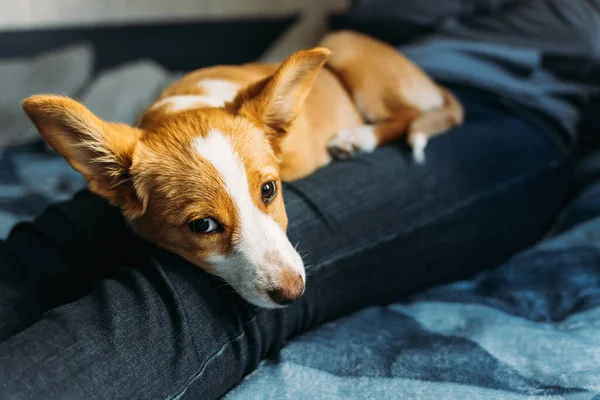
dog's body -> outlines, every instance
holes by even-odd
[[[280,171],[282,179],[286,181],[294,180],[310,174],[316,169],[329,163],[331,159],[327,151],[327,141],[335,132],[361,125],[362,119],[337,78],[328,69],[323,69],[318,75],[312,88],[305,101],[304,106],[281,142],[281,162]],[[218,66],[199,70],[189,74],[165,90],[153,105],[148,108],[142,117],[141,124],[148,118],[194,108],[205,107],[223,107],[225,103],[232,102],[239,91],[274,74],[280,66],[275,64],[248,64],[239,66]]]
[[[360,34],[341,32],[328,35],[320,48],[295,53],[280,65],[260,64],[206,68],[189,74],[165,90],[141,116],[137,128],[100,120],[82,105],[72,100],[55,96],[35,96],[23,102],[23,107],[47,142],[87,179],[91,190],[119,206],[135,231],[142,237],[174,252],[227,281],[248,301],[263,307],[274,307],[287,304],[303,294],[305,277],[302,259],[286,237],[287,220],[280,188],[281,181],[301,178],[330,162],[333,157],[345,157],[357,151],[370,151],[407,133],[416,158],[421,161],[428,138],[462,122],[462,108],[449,92],[439,87],[420,70],[391,47]]]
[[[319,45],[331,51],[326,64],[316,78],[302,109],[281,143],[282,156],[281,173],[282,179],[288,181],[300,178],[329,163],[332,157],[345,157],[357,152],[370,152],[379,146],[395,140],[406,133],[417,161],[423,161],[423,149],[430,137],[442,133],[463,121],[463,111],[459,103],[447,90],[437,85],[421,70],[392,47],[363,35],[344,31],[327,35]],[[188,74],[165,90],[144,114],[169,113],[203,107],[222,107],[233,100],[241,90],[275,73],[281,64],[247,64],[239,66],[219,66],[201,69]]]

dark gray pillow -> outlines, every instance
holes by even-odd
[[[367,20],[386,19],[388,24],[398,24],[409,23],[427,26],[440,35],[475,40],[485,40],[505,43],[510,45],[530,47],[549,52],[570,53],[598,59],[600,55],[600,0],[353,0],[348,15],[355,20]]]
[[[466,2],[458,0],[353,0],[349,12],[350,16],[358,18],[366,18],[389,19],[394,18],[407,21],[419,25],[435,25],[440,21],[450,16],[458,16],[464,11]]]

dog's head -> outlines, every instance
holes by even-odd
[[[101,120],[81,104],[69,98],[47,95],[34,96],[23,101],[24,109],[48,144],[86,178],[90,190],[120,207],[135,232],[144,238],[176,253],[209,272],[222,278],[247,300],[259,306],[272,308],[287,304],[301,296],[304,290],[305,276],[303,261],[286,236],[287,219],[281,191],[279,142],[300,112],[315,80],[329,53],[327,49],[319,48],[296,53],[286,60],[275,74],[240,91],[233,101],[220,108],[202,108],[172,113],[147,112],[139,128]]]

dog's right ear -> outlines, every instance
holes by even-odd
[[[64,157],[70,165],[84,176],[91,191],[107,199],[113,204],[119,206],[127,217],[134,218],[144,213],[146,206],[144,193],[138,193],[134,187],[129,172],[132,164],[134,151],[142,134],[140,130],[125,125],[103,121],[97,117],[82,104],[72,99],[60,96],[48,95],[37,95],[23,101],[22,106],[24,110],[48,144],[57,152]]]
[[[286,59],[273,75],[250,86],[236,98],[240,114],[254,119],[272,130],[275,135],[286,132],[289,127],[300,113],[318,75],[331,53],[328,49],[320,47],[297,52]]]

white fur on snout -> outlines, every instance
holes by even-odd
[[[191,144],[195,152],[213,165],[222,177],[225,187],[237,209],[239,225],[236,229],[237,233],[233,239],[233,250],[231,254],[212,256],[210,261],[214,266],[216,274],[223,278],[237,290],[240,295],[250,302],[263,307],[277,307],[266,294],[266,290],[272,289],[273,282],[277,281],[282,268],[291,268],[305,279],[304,265],[300,256],[291,244],[282,228],[268,215],[262,212],[252,201],[250,190],[260,190],[260,188],[249,188],[246,170],[239,156],[235,151],[228,137],[214,128],[204,137],[196,137]],[[266,253],[276,253],[284,265],[273,265],[264,262]]]
[[[372,126],[365,125],[354,128],[340,131],[329,141],[328,146],[331,149],[338,150],[348,154],[351,154],[357,152],[371,152],[375,150],[377,146],[377,139]]]

